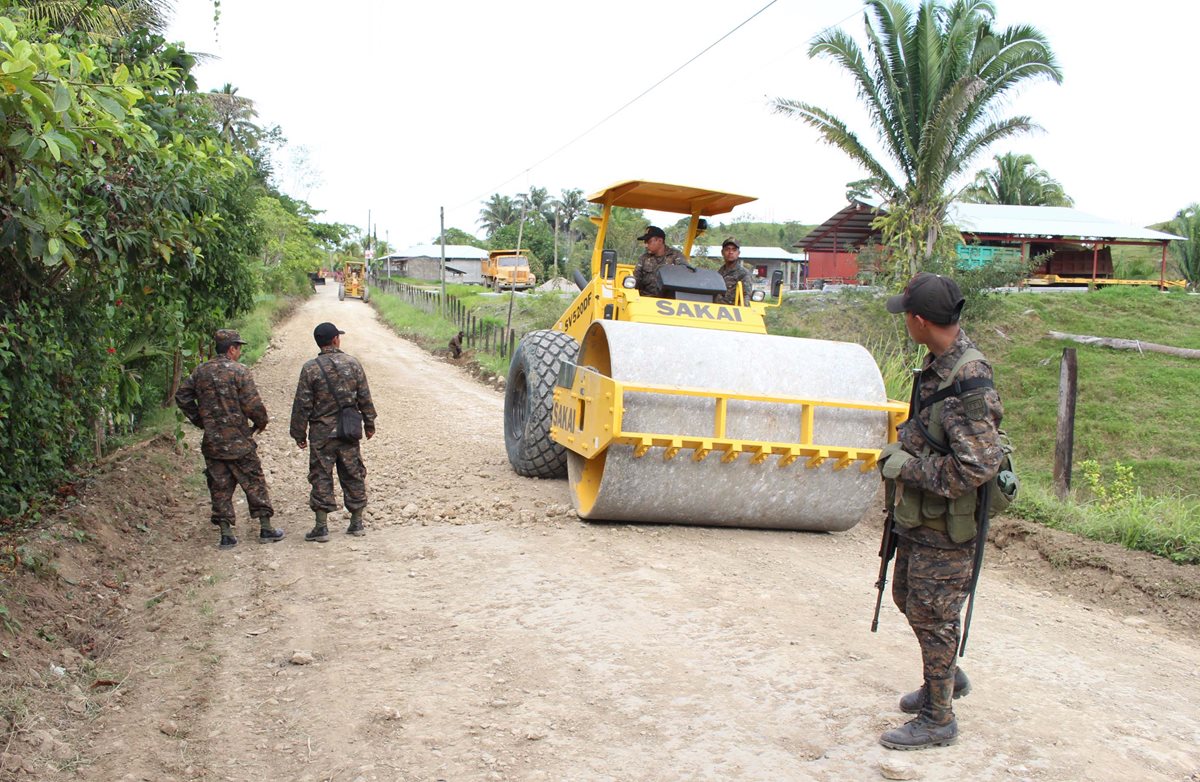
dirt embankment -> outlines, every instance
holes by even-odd
[[[904,720],[895,703],[920,675],[916,646],[901,616],[887,604],[878,635],[868,631],[877,558],[876,519],[837,535],[582,523],[569,510],[563,482],[519,479],[508,468],[501,437],[501,397],[459,369],[395,338],[359,300],[340,303],[326,290],[283,324],[255,374],[274,421],[260,441],[284,542],[217,551],[195,450],[177,455],[165,439],[118,458],[83,482],[38,544],[51,560],[5,575],[11,632],[1,632],[5,740],[0,777],[22,779],[267,780],[864,780],[889,775],[930,780],[1200,780],[1200,618],[1196,571],[1010,520],[997,523],[965,662],[976,690],[956,705],[963,738],[949,749],[901,756],[877,746],[877,733]],[[314,352],[310,329],[324,319],[346,330],[344,348],[363,359],[381,415],[378,435],[364,446],[371,495],[368,536],[307,545],[307,457],[287,438],[286,419],[299,365]]]

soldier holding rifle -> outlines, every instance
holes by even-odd
[[[960,613],[973,588],[986,533],[988,490],[979,491],[998,473],[1003,456],[999,427],[1004,412],[992,382],[992,368],[958,325],[964,299],[956,282],[943,276],[922,272],[911,279],[903,293],[887,299],[888,312],[904,315],[909,336],[929,351],[916,378],[910,418],[899,430],[898,442],[887,445],[878,459],[884,479],[888,482],[889,522],[883,546],[880,589],[886,576],[886,563],[891,553],[888,533],[894,533],[893,600],[913,628],[921,649],[924,684],[900,700],[901,711],[918,715],[903,726],[884,733],[879,741],[887,748],[906,750],[950,745],[959,734],[951,701],[968,693],[970,684],[955,662],[960,642]]]

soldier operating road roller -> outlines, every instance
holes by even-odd
[[[752,197],[654,182],[628,180],[588,197],[600,207],[589,278],[577,273],[578,295],[551,329],[526,333],[512,357],[505,396],[505,441],[510,462],[519,474],[546,478],[567,475],[573,507],[583,519],[840,531],[852,527],[870,508],[879,484],[873,470],[883,444],[896,440],[896,427],[906,416],[907,404],[888,400],[881,375],[869,351],[857,344],[767,335],[764,320],[765,310],[781,301],[781,272],[773,280],[770,303],[761,291],[739,306],[716,303],[728,288],[716,270],[667,263],[657,267],[656,296],[641,294],[633,260],[605,246],[614,207],[681,213],[690,219],[681,254],[686,258],[710,216],[727,213]]]

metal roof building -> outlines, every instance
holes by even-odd
[[[1069,207],[1021,206],[956,203],[950,205],[947,216],[968,243],[983,243],[1019,248],[1023,258],[1033,257],[1038,251],[1081,246],[1092,256],[1090,279],[1097,279],[1100,256],[1112,245],[1162,246],[1159,286],[1164,283],[1167,243],[1184,238],[1169,233],[1130,225],[1099,217]],[[795,245],[809,252],[815,264],[817,254],[832,255],[834,263],[864,246],[879,242],[879,232],[870,225],[878,214],[886,211],[885,206],[861,200],[853,200]]]
[[[420,244],[379,259],[381,273],[389,276],[394,275],[432,281],[440,280],[441,272],[442,246],[438,244]],[[446,273],[455,275],[454,282],[482,283],[481,266],[488,256],[487,250],[467,245],[445,245]]]
[[[760,280],[769,280],[776,269],[783,269],[785,285],[790,288],[801,287],[807,275],[807,267],[808,261],[806,253],[795,253],[776,246],[755,246],[741,245],[740,250],[740,259],[743,264],[750,268]],[[705,245],[705,257],[719,262],[723,261],[721,245]]]

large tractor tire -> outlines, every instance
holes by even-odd
[[[361,298],[364,303],[368,303],[370,298],[369,288],[365,284],[362,288],[362,294]]]
[[[519,343],[512,357],[505,391],[504,422],[505,443],[509,460],[515,471],[524,477],[559,478],[566,476],[566,450],[550,438],[553,393],[561,360],[574,361],[579,346],[568,334],[550,330],[540,330],[527,333]]]
[[[338,301],[344,301],[345,297],[345,288],[344,284],[339,284],[338,291]]]

